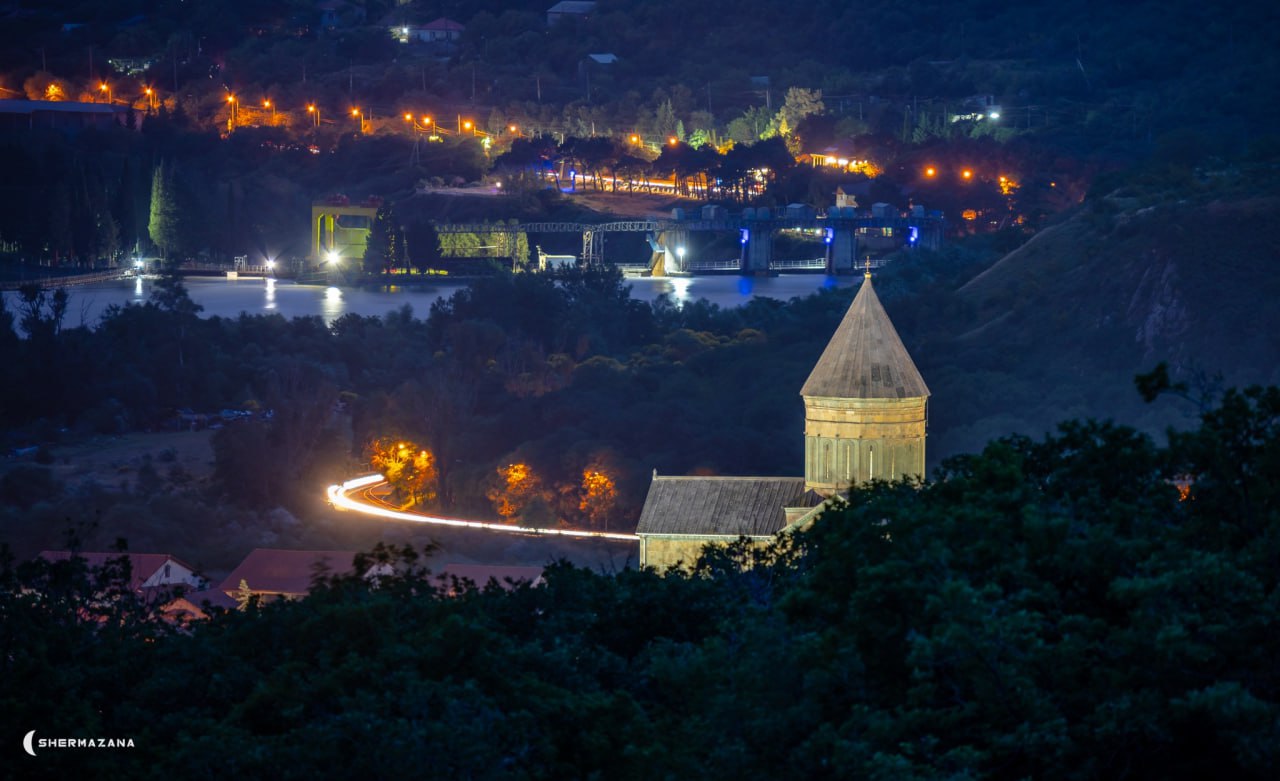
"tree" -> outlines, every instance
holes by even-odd
[[[796,131],[804,117],[825,112],[821,91],[795,87],[787,90],[783,106],[777,114],[777,131],[787,139],[788,147],[793,154],[798,154],[800,143]]]
[[[194,244],[192,234],[194,227],[190,212],[190,197],[181,184],[175,163],[163,160],[155,169],[152,179],[150,215],[147,229],[151,239],[161,250],[165,259],[184,253]]]
[[[405,244],[403,227],[399,225],[393,207],[389,201],[384,201],[377,210],[367,242],[363,259],[365,271],[369,273],[388,273],[394,268],[402,264],[405,257]]]

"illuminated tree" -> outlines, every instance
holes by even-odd
[[[608,520],[617,506],[618,494],[615,479],[598,467],[589,466],[584,469],[580,495],[579,509],[584,513],[591,526],[607,527]]]
[[[407,440],[384,437],[374,441],[368,446],[367,453],[371,466],[383,475],[396,493],[407,505],[430,504],[437,500],[439,479],[434,455],[429,449]]]
[[[541,511],[549,503],[540,479],[527,463],[517,462],[496,469],[499,481],[486,491],[486,495],[493,505],[495,511],[505,519],[522,519],[533,510]]]

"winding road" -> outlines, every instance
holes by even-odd
[[[629,541],[639,541],[638,536],[631,534],[562,529],[546,529],[438,516],[421,513],[397,510],[389,506],[371,492],[387,483],[382,474],[372,474],[327,487],[328,501],[337,508],[389,519],[446,526],[478,529],[502,533],[544,535]]]

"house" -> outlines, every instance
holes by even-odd
[[[90,569],[98,569],[123,559],[127,560],[130,568],[129,589],[150,598],[166,595],[180,589],[196,590],[204,586],[205,582],[191,566],[168,554],[156,553],[80,552],[60,550],[56,551],[42,551],[38,557],[50,562],[68,561],[74,558],[82,558]]]
[[[596,2],[584,0],[562,0],[547,10],[547,26],[553,26],[565,20],[586,20],[594,10],[597,4]]]
[[[442,17],[424,25],[401,22],[392,22],[389,17],[384,22],[388,27],[393,38],[402,43],[424,43],[447,46],[456,43],[461,37],[465,29],[464,25],[450,19]]]
[[[208,620],[213,609],[232,610],[238,607],[238,601],[216,587],[209,589],[184,593],[164,604],[160,609],[161,616],[170,623],[185,627],[194,621]]]
[[[889,480],[924,475],[928,389],[877,297],[868,271],[858,292],[800,392],[805,409],[805,460],[803,477],[667,477],[654,474],[636,530],[640,543],[640,565],[661,568],[694,562],[707,543],[729,543],[741,538],[763,543],[779,533],[806,527],[833,501],[845,495],[850,486],[876,479]]]
[[[254,550],[223,580],[217,589],[235,600],[242,591],[242,582],[247,588],[247,592],[263,601],[278,599],[301,599],[309,593],[313,582],[318,575],[338,575],[352,573],[356,551],[283,550],[258,548]]]
[[[102,128],[118,125],[125,127],[129,126],[130,107],[114,103],[89,103],[68,101],[16,100],[0,100],[0,130],[28,130],[38,128],[73,130],[89,127]]]
[[[455,42],[459,40],[465,30],[465,26],[448,18],[441,17],[419,28],[419,39],[428,42],[438,43],[443,42]]]
[[[871,182],[867,180],[852,182],[842,182],[837,186],[835,194],[835,208],[858,208],[857,198],[861,196],[865,199],[870,197]]]
[[[467,581],[479,588],[484,588],[492,582],[510,591],[518,584],[525,583],[535,587],[544,584],[543,569],[539,567],[526,566],[450,563],[445,565],[435,577],[445,588],[448,595],[453,597],[456,593],[454,586],[455,581]]]

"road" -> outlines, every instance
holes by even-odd
[[[562,529],[542,529],[505,524],[446,517],[393,509],[371,493],[387,482],[381,474],[372,474],[327,487],[328,501],[335,507],[376,517],[435,525],[477,529],[498,533],[604,539],[626,541],[639,541],[638,536],[631,534]]]

